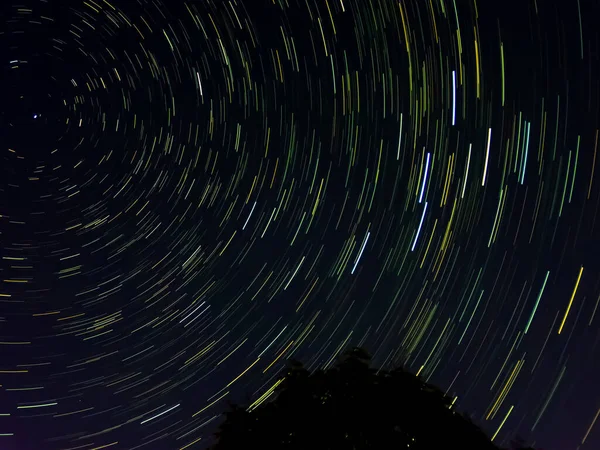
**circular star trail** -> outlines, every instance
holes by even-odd
[[[25,0],[1,5],[0,44],[2,71],[0,118],[0,446],[4,449],[189,449],[206,447],[227,401],[259,403],[268,399],[287,359],[298,358],[310,368],[329,367],[347,346],[365,346],[380,366],[403,365],[445,389],[501,445],[518,433],[548,449],[599,444],[598,341],[600,337],[597,216],[600,194],[597,165],[600,43],[595,20],[600,11],[596,2],[535,0],[518,2],[355,0],[190,1],[131,0]]]

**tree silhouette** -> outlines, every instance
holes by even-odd
[[[369,354],[363,350],[356,348],[345,353],[331,369],[309,372],[298,362],[289,365],[271,399],[253,409],[233,405],[217,433],[217,441],[212,450],[228,450],[249,448],[267,450],[281,449],[286,450],[314,449],[321,450],[360,450],[389,448],[419,450],[449,449],[474,450],[498,450],[482,430],[454,409],[452,400],[439,389],[425,382],[420,378],[400,368],[388,371],[371,368]]]

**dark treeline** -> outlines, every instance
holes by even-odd
[[[478,450],[500,450],[480,428],[464,415],[456,411],[452,399],[439,389],[402,368],[384,370],[371,367],[369,354],[364,349],[354,348],[344,354],[331,369],[310,372],[297,362],[289,363],[271,397],[257,406],[232,405],[219,429],[213,450],[235,450],[246,448],[269,450],[299,450],[304,449],[327,450],[359,450],[392,448],[418,450],[447,449]],[[532,450],[523,440],[516,438],[512,445],[513,449]]]

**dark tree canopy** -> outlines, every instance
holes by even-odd
[[[362,349],[353,349],[345,354],[335,366],[328,370],[310,373],[298,363],[290,365],[271,400],[252,410],[235,406],[228,412],[219,432],[214,450],[253,449],[280,449],[355,450],[401,448],[420,450],[446,449],[479,450],[498,450],[485,433],[464,416],[455,411],[450,398],[437,388],[426,383],[418,377],[400,368],[388,371],[370,368],[370,356]]]

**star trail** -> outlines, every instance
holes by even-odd
[[[599,341],[600,337],[600,230],[596,224],[600,198],[597,162],[600,99],[598,2],[545,0],[494,2],[475,0],[26,0],[1,4],[0,206],[0,447],[4,449],[205,449],[228,401],[259,405],[272,395],[287,359],[300,359],[311,369],[331,366],[345,348],[363,345],[379,366],[403,365],[446,391],[502,446],[519,433],[545,449],[600,447]]]

